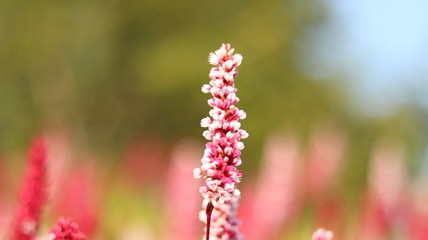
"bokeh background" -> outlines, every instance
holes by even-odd
[[[324,227],[335,231],[335,239],[424,239],[428,231],[428,209],[425,203],[428,198],[428,150],[427,146],[428,120],[428,57],[427,3],[422,0],[400,1],[341,0],[201,1],[188,0],[128,1],[107,0],[103,1],[6,1],[0,1],[0,219],[5,223],[12,217],[24,171],[27,147],[34,135],[43,134],[49,143],[50,199],[43,215],[42,235],[59,216],[72,216],[93,239],[202,239],[202,225],[196,218],[202,200],[197,191],[200,183],[191,176],[192,169],[198,166],[205,145],[199,121],[208,114],[207,96],[200,91],[201,85],[209,81],[208,53],[219,48],[221,43],[229,42],[244,58],[236,83],[241,108],[248,113],[241,126],[250,133],[242,156],[244,175],[242,184],[241,228],[247,239],[309,239],[315,228]],[[7,228],[0,226],[0,238],[7,236]]]

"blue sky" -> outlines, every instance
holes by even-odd
[[[318,29],[315,43],[318,55],[318,68],[316,72],[325,78],[331,75],[346,75],[350,81],[345,84],[351,100],[355,105],[357,109],[370,115],[385,115],[393,112],[403,104],[413,102],[428,107],[428,0],[325,0],[329,10],[329,19],[322,28]]]

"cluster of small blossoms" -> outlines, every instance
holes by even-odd
[[[312,237],[313,240],[332,240],[333,238],[333,232],[329,231],[325,231],[327,230],[321,228],[314,232],[314,233]]]
[[[48,240],[87,240],[87,239],[86,235],[82,233],[79,229],[77,224],[73,223],[71,219],[60,218],[57,223],[50,231],[48,236]]]
[[[213,231],[218,219],[225,219],[230,224],[233,207],[231,203],[236,199],[240,197],[240,191],[235,187],[239,182],[242,175],[242,171],[236,168],[242,163],[240,157],[244,144],[240,140],[248,137],[248,133],[244,130],[240,129],[241,125],[238,121],[246,117],[246,113],[235,106],[240,100],[236,95],[237,90],[234,84],[234,77],[238,74],[237,67],[242,63],[242,56],[238,54],[233,55],[234,49],[231,49],[229,44],[223,44],[220,49],[209,55],[209,62],[214,66],[209,75],[211,79],[210,83],[203,85],[202,90],[205,93],[212,93],[212,98],[208,100],[208,105],[214,108],[209,113],[210,117],[207,117],[201,120],[201,126],[208,128],[202,135],[209,141],[206,145],[206,149],[201,160],[202,164],[200,168],[196,168],[193,172],[195,178],[205,177],[205,184],[199,189],[204,199],[204,207],[213,209]],[[229,234],[221,236],[217,235],[218,239],[239,239]],[[223,204],[231,206],[218,206]],[[219,217],[214,216],[218,213]]]

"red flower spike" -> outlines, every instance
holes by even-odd
[[[42,137],[37,137],[33,142],[30,149],[27,163],[28,167],[25,179],[22,186],[20,198],[13,228],[12,239],[15,240],[31,240],[35,238],[37,232],[42,208],[45,202],[46,195],[45,191],[46,185],[46,166],[47,152],[45,143]]]

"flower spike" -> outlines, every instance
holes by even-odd
[[[237,205],[237,201],[240,196],[240,192],[235,186],[240,182],[242,175],[242,171],[236,168],[243,162],[240,160],[241,150],[244,149],[244,144],[240,140],[248,137],[248,133],[244,130],[240,129],[241,125],[239,120],[246,118],[246,113],[235,106],[240,101],[236,94],[237,90],[235,87],[234,79],[238,73],[237,68],[242,62],[242,56],[239,54],[233,54],[234,50],[230,46],[230,44],[222,44],[221,48],[213,53],[210,53],[208,61],[214,66],[211,70],[209,76],[211,80],[208,84],[203,85],[202,92],[211,94],[212,98],[208,100],[208,105],[214,108],[209,112],[209,116],[201,120],[201,126],[208,129],[202,135],[209,141],[206,145],[206,149],[201,160],[201,166],[193,171],[194,178],[204,178],[205,182],[200,191],[204,199],[203,204],[204,210],[200,213],[201,220],[207,223],[206,239],[238,240],[242,238],[237,230],[238,222],[235,218]]]
[[[21,191],[20,200],[13,228],[12,239],[15,240],[34,240],[37,233],[42,208],[45,202],[46,194],[46,166],[47,152],[45,143],[43,138],[39,137],[34,140],[29,152],[28,163],[27,162],[28,167],[25,179]]]

